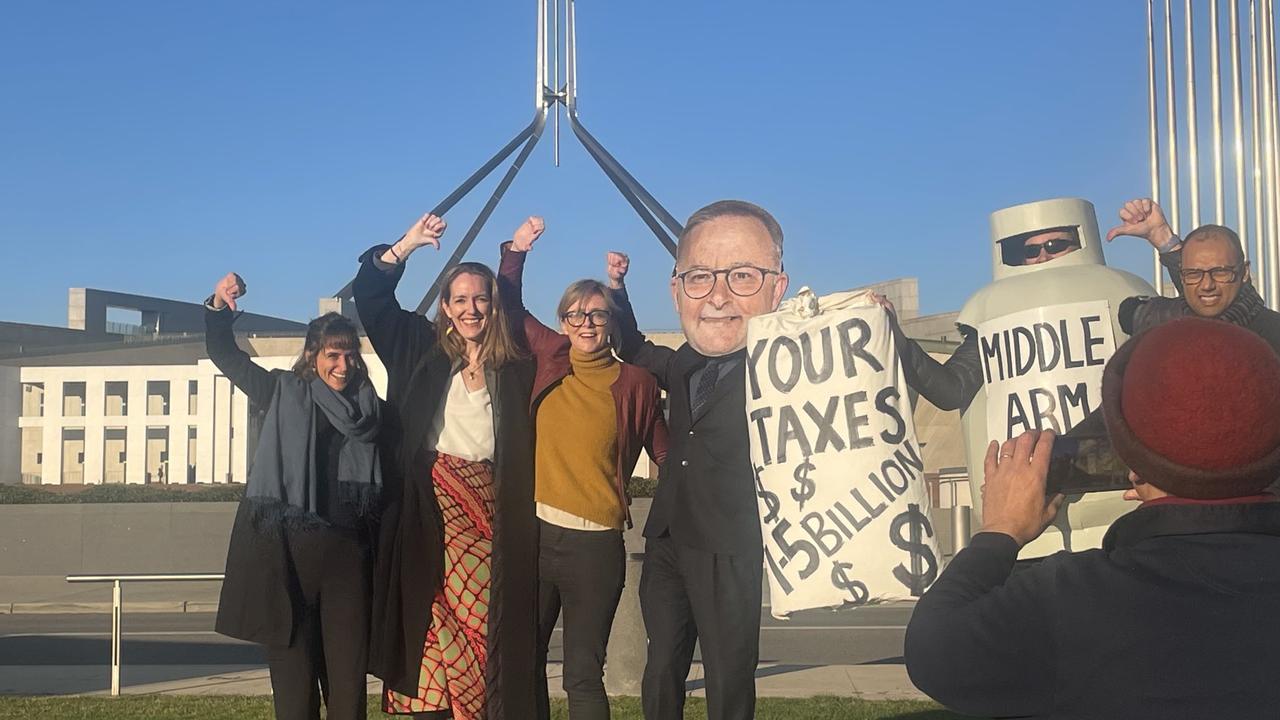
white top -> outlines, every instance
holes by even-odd
[[[492,461],[495,453],[495,437],[491,398],[486,386],[472,392],[468,391],[460,371],[451,376],[445,401],[438,411],[428,433],[428,446],[439,452],[471,461]]]
[[[536,514],[538,518],[549,524],[568,529],[588,531],[606,531],[615,529],[608,526],[600,524],[544,503],[538,502],[536,506]]]

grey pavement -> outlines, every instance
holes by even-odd
[[[911,685],[902,665],[852,666],[826,665],[810,666],[762,664],[757,672],[757,694],[762,697],[811,697],[821,695],[849,696],[875,700],[900,699],[929,699]],[[270,695],[269,675],[265,668],[230,668],[205,665],[203,674],[175,680],[130,682],[131,678],[142,679],[163,675],[168,666],[131,666],[124,676],[123,695],[169,694],[182,695]],[[0,669],[0,694],[47,695],[69,694],[68,687],[77,688],[74,694],[107,695],[108,678],[105,666],[75,665],[54,669],[28,666]],[[701,664],[694,663],[687,685],[689,696],[704,697]],[[551,696],[562,696],[560,663],[548,663],[548,685]],[[380,681],[369,677],[369,694],[380,693]],[[201,666],[189,666],[196,671]]]
[[[840,612],[807,612],[787,622],[764,616],[762,624],[762,661],[756,676],[760,696],[797,697],[840,695],[879,699],[924,697],[910,684],[901,661],[902,631],[911,612],[911,605],[887,605]],[[183,694],[266,694],[271,692],[260,647],[214,634],[212,613],[144,612],[135,615],[125,612],[122,683],[126,694],[172,693]],[[107,615],[78,612],[62,614],[24,613],[0,617],[0,694],[99,694],[108,691],[110,619]],[[549,683],[551,691],[560,695],[559,635],[553,638]],[[691,695],[702,695],[702,666],[695,661],[687,686]],[[371,681],[371,692],[377,692],[377,681]]]

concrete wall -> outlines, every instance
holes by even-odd
[[[91,573],[143,573],[222,572],[237,503],[140,503],[128,504],[0,505],[0,575],[28,576]]]

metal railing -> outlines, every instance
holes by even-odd
[[[70,583],[94,583],[111,582],[113,586],[111,650],[111,696],[120,696],[121,644],[121,625],[123,601],[122,584],[126,582],[189,581],[222,581],[225,576],[221,573],[205,573],[203,574],[133,574],[111,575],[68,575],[65,580]]]

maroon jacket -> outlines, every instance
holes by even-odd
[[[617,415],[617,454],[616,490],[626,509],[628,527],[633,526],[629,509],[630,499],[625,490],[625,481],[631,476],[642,448],[647,449],[654,461],[660,465],[665,461],[668,441],[668,432],[661,405],[660,390],[653,375],[646,370],[621,361],[619,377],[611,387]],[[511,250],[504,244],[498,279],[504,307],[510,315],[513,334],[536,359],[536,370],[531,398],[531,414],[535,415],[542,399],[571,373],[570,349],[571,345],[569,338],[537,320],[523,304],[522,279],[526,253]]]

